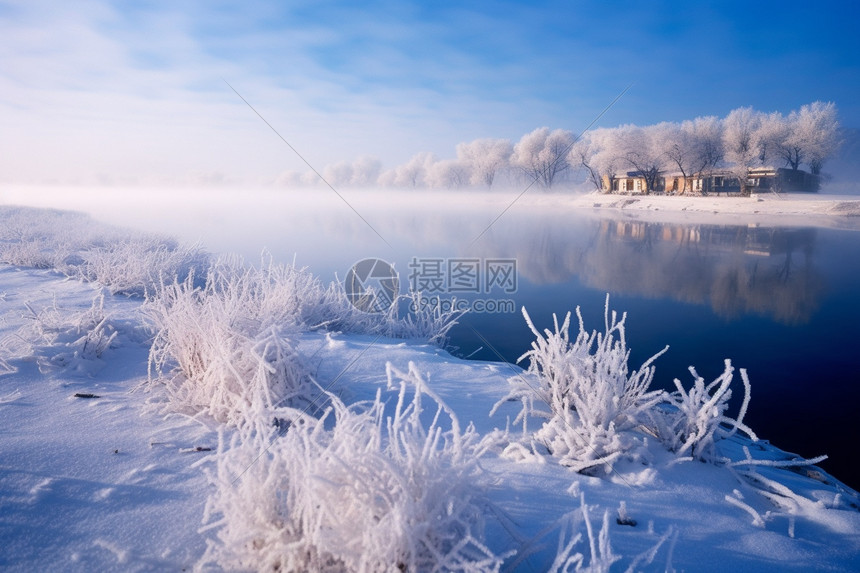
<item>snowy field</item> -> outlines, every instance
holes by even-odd
[[[529,368],[456,359],[439,346],[454,316],[363,316],[347,306],[337,289],[298,269],[274,264],[253,266],[155,237],[104,227],[79,214],[0,207],[0,568],[18,571],[262,570],[279,567],[286,570],[643,571],[855,571],[860,569],[860,496],[813,464],[777,449],[743,425],[743,411],[727,411],[729,393],[746,394],[746,374],[730,367],[714,381],[683,378],[674,394],[649,389],[653,365],[627,364],[623,317],[607,312],[607,324],[563,324],[563,308],[555,332],[536,333]]]

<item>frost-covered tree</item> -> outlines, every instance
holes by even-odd
[[[374,185],[378,180],[381,170],[381,164],[380,160],[374,157],[366,156],[361,156],[352,162],[352,176],[350,180],[350,185],[360,187],[366,187]]]
[[[791,169],[798,170],[802,164],[808,164],[813,174],[819,174],[824,161],[837,150],[839,142],[838,133],[839,127],[835,104],[816,101],[790,113],[784,121],[779,137],[775,142],[776,153],[782,158]]]
[[[608,190],[612,189],[613,183],[624,161],[622,157],[624,153],[623,139],[620,128],[598,128],[582,135],[572,147],[567,160],[574,168],[583,169],[586,173],[586,179],[598,190],[604,190],[604,177],[608,185]]]
[[[470,182],[475,185],[486,185],[489,189],[493,184],[498,172],[508,166],[513,150],[513,146],[509,140],[484,138],[475,140],[471,142],[458,144],[456,148],[458,160],[469,168],[470,174]]]
[[[381,163],[378,159],[368,156],[362,156],[350,162],[343,161],[328,165],[323,169],[322,174],[326,181],[334,187],[359,186],[367,187],[377,183],[380,175],[381,167]]]
[[[300,180],[301,184],[305,186],[315,186],[321,184],[320,177],[318,173],[312,170],[309,170],[301,174]]]
[[[426,177],[428,169],[437,161],[435,155],[429,152],[420,152],[412,157],[408,162],[391,170],[382,173],[378,180],[379,184],[386,186],[391,186],[415,188],[426,184]]]
[[[392,168],[381,172],[376,181],[379,186],[386,187],[392,187],[396,184],[394,182],[397,175],[396,168]]]
[[[836,152],[840,145],[839,126],[836,107],[833,102],[825,103],[818,101],[802,107],[798,113],[798,123],[802,132],[809,134],[809,150],[806,162],[810,168],[810,172],[816,175],[820,174],[825,161]]]
[[[779,161],[779,145],[785,138],[788,131],[788,123],[781,113],[778,112],[760,113],[760,123],[758,128],[757,137],[759,144],[759,160],[762,165],[773,166]]]
[[[302,175],[300,172],[292,170],[288,170],[279,174],[274,181],[274,185],[281,187],[287,187],[289,188],[303,186]]]
[[[724,154],[723,143],[723,125],[719,118],[713,116],[697,117],[691,121],[682,122],[682,131],[690,134],[695,146],[695,151],[693,155],[693,173],[700,175],[707,171],[716,167],[723,159]]]
[[[463,187],[469,183],[471,175],[469,165],[462,161],[455,159],[450,160],[442,160],[434,163],[427,168],[425,179],[427,185],[436,188],[445,188],[449,189]]]
[[[628,165],[644,177],[646,185],[645,193],[647,194],[655,190],[659,174],[666,164],[666,160],[660,139],[666,136],[664,128],[659,125],[642,127],[634,125],[626,125],[619,128],[620,143],[622,151],[621,155]]]
[[[569,169],[568,154],[574,142],[572,134],[568,131],[557,129],[551,132],[548,127],[542,127],[524,135],[514,147],[511,162],[512,166],[517,167],[528,178],[546,188],[550,188],[560,175]]]
[[[327,165],[323,170],[322,175],[327,183],[335,187],[341,187],[349,185],[353,176],[353,168],[351,164],[345,161],[341,161],[336,163]]]
[[[575,142],[570,151],[568,157],[568,163],[575,169],[581,169],[585,171],[586,175],[586,180],[592,184],[596,190],[602,190],[602,174],[595,162],[595,158],[599,151],[599,143],[592,137],[593,133],[586,133]]]
[[[663,122],[655,126],[657,133],[656,144],[662,151],[669,164],[680,171],[685,183],[682,192],[686,191],[686,183],[693,170],[692,164],[694,149],[693,139],[687,131],[683,131],[680,124],[671,122]]]
[[[750,169],[762,164],[763,159],[762,146],[762,128],[763,114],[754,110],[751,106],[734,109],[724,120],[723,142],[725,157],[731,171],[738,179],[742,195],[750,194],[747,184]]]
[[[669,164],[680,171],[684,180],[684,188],[680,191],[685,192],[690,188],[693,176],[700,175],[706,171],[715,167],[722,157],[722,133],[720,121],[716,117],[710,116],[685,121],[680,124],[672,123],[662,123],[655,127],[662,132],[658,138]]]
[[[591,131],[589,135],[594,151],[591,160],[591,164],[596,172],[606,177],[609,191],[613,188],[613,183],[622,167],[622,132],[617,128],[604,128]]]

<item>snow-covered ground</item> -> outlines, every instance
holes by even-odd
[[[776,193],[754,194],[750,197],[718,196],[622,195],[614,194],[589,193],[570,197],[556,196],[537,197],[534,201],[536,205],[557,201],[582,210],[594,209],[598,213],[603,210],[623,212],[628,216],[663,220],[697,222],[713,224],[737,224],[741,223],[786,226],[813,226],[852,229],[860,229],[860,200],[856,196],[800,193]]]
[[[100,270],[108,255],[99,239],[77,252],[63,233],[54,257],[38,248],[3,251],[105,282],[107,286],[21,265],[0,265],[0,554],[0,567],[8,570],[123,571],[260,568],[281,551],[327,550],[332,571],[353,558],[378,571],[369,551],[385,549],[386,535],[402,534],[414,557],[417,544],[435,539],[450,555],[474,558],[470,570],[571,571],[579,564],[598,570],[773,571],[855,571],[860,569],[860,496],[815,466],[778,467],[793,456],[739,434],[719,440],[708,454],[708,440],[672,447],[642,426],[644,418],[623,418],[587,446],[622,455],[576,473],[557,442],[577,419],[540,434],[541,418],[529,416],[530,435],[513,423],[522,407],[515,394],[540,402],[542,383],[536,375],[509,364],[464,361],[421,341],[340,332],[338,328],[273,330],[243,347],[245,333],[231,352],[250,351],[204,373],[203,383],[235,383],[246,357],[260,365],[262,380],[280,380],[282,364],[299,364],[332,401],[348,407],[320,427],[291,411],[244,401],[250,394],[217,404],[247,415],[262,411],[262,419],[221,423],[213,406],[195,408],[177,386],[169,399],[187,400],[174,408],[168,400],[164,375],[182,378],[182,372],[147,372],[154,313],[178,306],[142,307],[142,299],[110,292],[136,292],[126,282],[118,289],[117,274],[148,278],[135,266]],[[349,423],[401,440],[401,450],[371,441],[333,455],[337,428]],[[275,360],[256,342],[280,337],[296,354]],[[724,413],[716,397],[693,422],[707,425]],[[311,506],[300,531],[290,530],[290,509]],[[293,479],[313,494],[311,502],[292,499]],[[146,261],[161,265],[174,260],[160,246]],[[227,344],[216,330],[205,330],[199,343]],[[245,316],[242,333],[272,328]],[[280,450],[285,443],[308,448],[304,457]],[[435,522],[453,524],[441,538],[434,533]],[[720,388],[702,386],[705,401]],[[380,406],[378,424],[372,414],[377,395]],[[434,472],[455,482],[434,482]],[[390,562],[384,566],[394,571],[406,563]],[[214,301],[246,296],[239,291]],[[737,376],[730,387],[744,392]],[[78,271],[86,264],[100,272]],[[285,423],[280,414],[297,416]]]

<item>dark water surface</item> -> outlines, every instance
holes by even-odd
[[[693,380],[687,369],[692,364],[707,380],[721,374],[726,357],[737,367],[747,369],[752,385],[752,401],[745,421],[760,435],[778,446],[806,457],[829,454],[822,466],[852,487],[860,488],[860,465],[853,460],[860,432],[860,302],[860,232],[761,224],[715,225],[672,217],[676,222],[648,222],[620,212],[584,213],[530,204],[527,197],[512,204],[513,196],[484,195],[344,193],[354,211],[332,193],[219,193],[199,191],[152,193],[75,195],[73,204],[50,204],[85,210],[108,222],[173,234],[187,241],[201,240],[213,252],[237,252],[254,262],[264,246],[277,260],[307,266],[325,280],[343,279],[355,261],[374,256],[394,264],[400,275],[402,293],[421,271],[439,270],[436,296],[510,306],[503,312],[471,312],[450,334],[455,354],[479,359],[516,361],[534,339],[519,312],[524,305],[539,328],[551,326],[553,312],[562,315],[580,305],[587,329],[602,329],[605,296],[611,294],[611,308],[628,313],[627,338],[633,369],[668,344],[671,349],[657,361],[656,384],[672,390],[674,377],[689,385]],[[488,262],[516,261],[516,290],[489,283],[484,273],[477,292],[470,293],[469,273],[447,275],[447,270],[467,270],[476,262],[484,271]],[[736,376],[735,409],[743,386]]]
[[[831,457],[821,466],[855,488],[860,486],[860,468],[853,457],[860,432],[860,347],[857,340],[860,329],[860,233],[822,229],[642,223],[609,219],[576,221],[589,232],[578,241],[564,234],[535,236],[533,256],[539,252],[543,265],[534,258],[524,259],[516,301],[526,307],[539,328],[552,327],[551,315],[581,305],[587,329],[602,329],[604,293],[611,293],[611,308],[627,312],[627,338],[633,369],[668,344],[671,349],[657,361],[655,383],[672,390],[674,377],[689,385],[692,381],[691,364],[709,381],[722,372],[725,357],[749,373],[753,394],[745,421],[762,437],[789,451],[809,458],[824,453]],[[465,355],[484,345],[474,357],[493,359],[496,353],[486,348],[488,341],[506,360],[515,360],[529,346],[532,336],[519,316],[467,315],[451,339]],[[737,411],[743,385],[736,379],[733,413]]]

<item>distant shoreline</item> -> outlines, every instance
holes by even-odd
[[[495,214],[532,208],[572,209],[589,216],[618,216],[655,222],[689,224],[744,225],[787,227],[815,227],[860,230],[860,196],[822,193],[753,194],[749,197],[716,196],[622,195],[554,189],[550,191],[512,188],[488,190],[364,189],[350,188],[339,191],[341,199],[328,189],[281,189],[270,187],[219,187],[213,188],[149,187],[106,188],[82,186],[53,187],[16,185],[0,186],[0,205],[25,205],[33,207],[66,209],[85,212],[108,219],[115,217],[117,211],[137,216],[159,202],[181,206],[253,201],[268,205],[285,199],[302,204],[317,204],[320,209],[343,208],[343,199],[359,212],[385,211],[406,208],[433,212],[457,208]]]
[[[584,210],[592,210],[597,213],[611,211],[633,218],[646,219],[655,221],[724,224],[745,224],[787,226],[810,226],[860,230],[860,200],[849,196],[814,194],[763,194],[746,197],[702,196],[630,195],[590,193],[576,196],[547,196],[533,201],[534,205],[562,202],[568,206]]]

